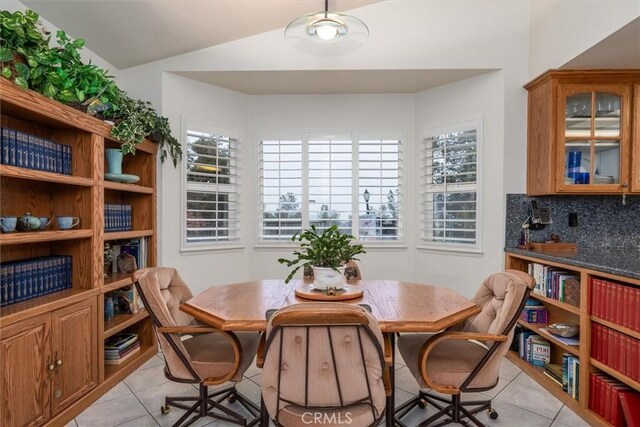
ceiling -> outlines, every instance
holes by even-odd
[[[567,69],[586,68],[640,68],[640,18],[637,18],[562,66]]]
[[[492,71],[485,69],[468,69],[464,70],[440,69],[438,70],[352,70],[252,71],[196,72],[176,72],[175,74],[247,94],[254,95],[283,94],[344,94],[375,93],[413,93]]]
[[[37,12],[54,25],[63,29],[73,37],[85,38],[88,48],[121,70],[126,68],[243,38],[284,27],[298,16],[324,9],[324,2],[319,0],[85,0],[23,0],[24,4]],[[330,10],[345,11],[373,3],[378,0],[331,0]]]

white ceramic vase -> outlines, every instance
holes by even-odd
[[[345,271],[346,266],[337,268],[337,271],[331,268],[317,267],[313,267],[314,279],[313,285],[315,289],[321,290],[325,290],[330,287],[341,288],[346,284]]]

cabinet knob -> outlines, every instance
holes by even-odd
[[[48,370],[51,371],[53,371],[54,370],[56,366],[53,364],[49,364],[48,366]]]
[[[55,363],[57,366],[61,366],[63,364],[62,360],[58,359],[58,361],[57,359]]]

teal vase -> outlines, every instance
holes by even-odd
[[[123,154],[120,149],[106,149],[105,152],[106,159],[107,161],[108,173],[113,174],[122,174],[122,166]]]

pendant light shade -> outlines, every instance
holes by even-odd
[[[289,24],[285,30],[285,38],[295,49],[318,56],[338,56],[352,51],[360,47],[368,40],[369,32],[367,26],[358,18],[342,13],[328,11],[328,0],[325,0],[325,11],[307,14],[296,19]]]

